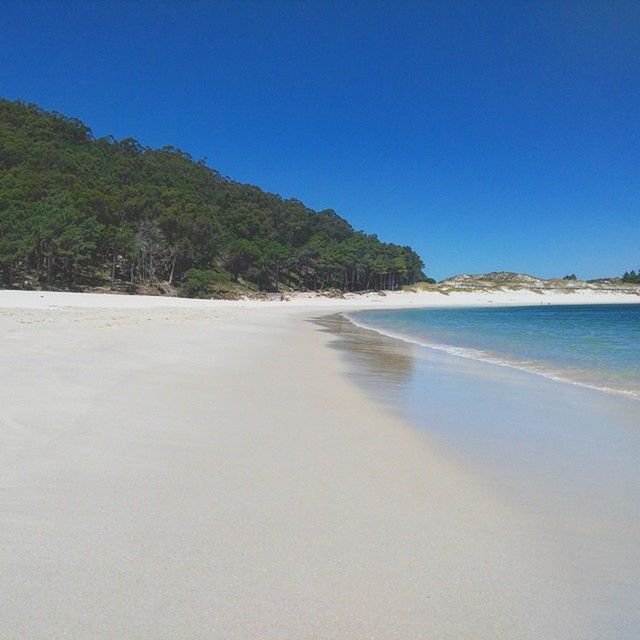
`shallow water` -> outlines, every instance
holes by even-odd
[[[507,503],[528,514],[533,528],[544,533],[550,549],[562,559],[563,570],[583,605],[577,638],[640,638],[640,402],[634,398],[611,394],[563,382],[518,369],[404,342],[355,326],[343,318],[333,317],[327,326],[341,338],[333,343],[346,356],[350,376],[385,404],[424,430],[434,445],[472,471]],[[372,324],[375,312],[358,314],[358,320]]]
[[[551,378],[630,396],[640,399],[640,304],[582,305],[474,308],[416,309],[396,311],[372,311],[349,314],[350,318],[356,323],[411,342],[460,356],[524,370]]]

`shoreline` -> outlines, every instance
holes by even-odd
[[[351,316],[352,311],[345,311],[341,315],[355,326],[362,329],[375,332],[386,337],[424,348],[445,353],[453,357],[466,359],[486,364],[492,366],[503,367],[541,377],[559,383],[577,386],[582,388],[636,401],[640,401],[640,394],[634,391],[599,385],[570,378],[562,372],[551,369],[543,370],[539,367],[534,367],[530,363],[524,364],[514,360],[508,360],[497,355],[486,354],[476,349],[424,341],[387,331],[381,328],[360,322]],[[368,309],[357,311],[368,311]]]
[[[221,304],[202,301],[187,307],[151,306],[128,308],[113,306],[115,296],[91,300],[35,294],[20,307],[0,291],[0,334],[2,341],[0,411],[3,560],[0,635],[34,638],[131,638],[150,637],[301,638],[388,637],[572,638],[583,621],[580,604],[561,570],[562,550],[544,539],[538,523],[402,419],[391,414],[349,380],[349,369],[329,345],[334,338],[314,324],[319,313],[339,312],[354,302]]]
[[[637,402],[624,396],[603,393],[576,385],[558,385],[556,381],[524,371],[455,357],[450,354],[422,348],[411,342],[403,342],[372,329],[363,329],[340,314],[326,320],[339,338],[335,347],[345,358],[350,376],[370,397],[426,435],[430,448],[457,467],[476,474],[476,483],[507,505],[514,519],[524,518],[532,529],[529,534],[548,548],[560,550],[556,560],[584,609],[574,617],[571,637],[594,638],[608,637],[633,638],[640,622],[635,604],[640,571],[640,558],[637,553],[640,518],[640,475],[637,469],[640,441],[637,435]]]

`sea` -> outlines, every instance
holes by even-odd
[[[332,318],[329,328],[337,337],[333,344],[346,357],[348,375],[387,408],[423,431],[431,445],[477,478],[478,483],[496,494],[544,538],[561,564],[571,592],[577,594],[576,637],[587,639],[640,639],[640,305],[539,305],[523,307],[456,308],[357,311]]]
[[[396,311],[369,311],[349,316],[355,323],[412,343],[458,356],[522,370],[555,380],[640,399],[640,304],[583,305],[541,306],[483,308],[415,309]]]

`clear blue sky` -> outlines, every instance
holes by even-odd
[[[414,246],[427,262],[427,272],[439,278],[456,273],[508,269],[549,276],[575,271],[580,277],[597,277],[640,267],[640,1],[464,2],[261,1],[257,2],[29,2],[5,0],[0,21],[0,96],[32,102],[83,119],[97,135],[133,136],[149,146],[176,145],[229,176],[302,201],[317,209],[333,207],[355,225],[386,240]]]

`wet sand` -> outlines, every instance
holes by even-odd
[[[323,325],[340,337],[331,344],[347,362],[349,378],[368,392],[379,404],[424,432],[432,451],[470,471],[506,506],[518,504],[510,513],[538,531],[539,540],[555,556],[558,572],[581,605],[573,623],[575,637],[594,640],[602,638],[635,639],[640,631],[640,606],[637,599],[640,582],[640,435],[640,404],[638,400],[548,379],[527,372],[457,356],[388,337],[354,325],[339,314],[322,319]]]

